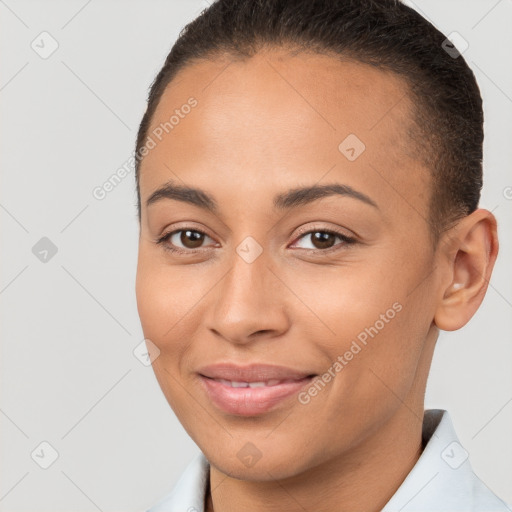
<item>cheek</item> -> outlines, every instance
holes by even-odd
[[[419,368],[431,322],[428,300],[428,290],[410,292],[418,282],[414,273],[408,274],[404,268],[404,272],[397,272],[393,281],[383,286],[379,283],[379,292],[373,290],[368,293],[368,302],[363,315],[358,317],[359,326],[353,325],[348,339],[355,340],[362,350],[353,358],[354,367],[347,367],[347,375],[351,375],[351,390],[357,398],[356,402],[372,402],[384,411],[397,406],[410,392],[418,371],[423,371]]]
[[[403,301],[405,286],[400,279],[393,279],[393,271],[388,267],[384,268],[381,262],[373,264],[358,262],[352,262],[347,265],[332,267],[305,267],[301,273],[294,269],[294,275],[286,276],[284,280],[293,283],[293,291],[304,305],[297,303],[295,320],[313,333],[316,331],[316,339],[320,334],[324,340],[320,346],[329,351],[338,354],[345,344],[378,322],[378,327],[382,323],[381,316],[390,311],[384,320],[392,320],[396,315],[396,310],[392,308],[394,303]]]
[[[153,370],[162,389],[173,409],[187,400],[187,394],[183,396],[180,381],[188,378],[186,373],[191,364],[191,359],[197,348],[192,340],[198,339],[201,326],[202,309],[206,303],[205,297],[216,281],[207,272],[200,270],[194,265],[171,265],[162,258],[151,248],[140,248],[136,279],[136,295],[138,312],[144,336],[157,346],[160,352],[158,357],[153,361]]]
[[[149,338],[153,337],[155,343],[165,345],[167,340],[173,338],[175,332],[179,332],[180,323],[197,301],[201,291],[198,287],[199,283],[189,279],[194,279],[192,270],[181,267],[174,267],[166,264],[156,255],[147,249],[141,248],[139,252],[136,280],[136,295],[138,311],[144,333]]]
[[[178,273],[171,266],[161,264],[156,256],[140,247],[136,279],[136,295],[137,307],[144,336],[157,346],[160,352],[157,358],[152,363],[153,372],[169,404],[178,416],[182,416],[182,409],[187,402],[187,396],[181,383],[180,368],[187,355],[193,333],[185,330],[191,325],[184,320],[187,314],[193,306],[192,298],[186,299],[190,294],[190,287],[184,288]]]
[[[166,309],[166,303],[169,298],[168,294],[164,292],[164,287],[157,268],[150,260],[139,253],[136,281],[136,292],[137,308],[144,334],[146,338],[155,339],[161,338],[164,332],[161,328],[166,316],[164,311],[172,311],[172,308]]]
[[[425,301],[425,290],[410,293],[424,277],[421,260],[417,256],[413,259],[415,266],[406,266],[399,256],[394,257],[380,253],[379,257],[363,264],[357,263],[345,267],[329,268],[302,273],[300,279],[295,281],[295,290],[298,296],[307,298],[307,304],[317,315],[302,315],[302,331],[312,332],[309,338],[316,341],[317,349],[323,353],[326,367],[333,364],[342,356],[343,369],[338,371],[345,376],[336,380],[334,386],[341,394],[350,393],[364,401],[379,393],[390,394],[390,400],[396,400],[386,386],[396,391],[399,396],[403,395],[411,384],[429,326],[429,308]]]

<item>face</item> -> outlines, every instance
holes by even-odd
[[[138,309],[145,338],[160,350],[152,365],[164,395],[186,430],[215,467],[240,479],[293,476],[337,457],[349,456],[371,440],[392,418],[423,412],[423,394],[436,332],[432,322],[438,298],[438,280],[427,222],[430,180],[428,170],[415,160],[406,133],[412,114],[405,84],[396,76],[359,63],[339,61],[327,56],[299,54],[294,56],[274,49],[245,60],[199,61],[184,68],[164,93],[147,134],[153,139],[140,167],[141,221],[136,289]],[[213,378],[239,382],[240,388]]]

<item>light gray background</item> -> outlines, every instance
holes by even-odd
[[[92,190],[106,181],[131,155],[149,86],[183,25],[194,18],[207,3],[196,0],[138,1],[0,1],[1,27],[0,33],[1,63],[0,88],[2,131],[0,209],[2,260],[0,286],[2,317],[0,429],[1,433],[0,511],[143,511],[167,493],[198,449],[175,418],[162,393],[150,367],[145,367],[131,352],[143,339],[137,313],[134,288],[138,238],[133,171],[102,201],[93,198]],[[469,325],[457,332],[440,334],[427,391],[426,408],[447,408],[476,473],[504,500],[512,503],[512,240],[512,137],[511,0],[414,0],[414,6],[446,34],[457,30],[470,44],[464,56],[475,71],[485,103],[485,185],[481,205],[493,211],[498,218],[502,249],[485,301]],[[43,440],[48,442],[59,452],[59,459],[45,471],[30,456]],[[60,46],[48,59],[42,59],[30,46],[42,31],[48,31]],[[43,264],[31,251],[41,237],[48,237],[58,248],[56,255]]]

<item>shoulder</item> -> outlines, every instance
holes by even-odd
[[[512,512],[512,508],[489,489],[475,473],[472,468],[468,451],[463,447],[458,438],[448,411],[440,409],[425,410],[423,421],[423,443],[425,447],[419,459],[393,496],[382,510],[382,512],[468,512]]]
[[[165,496],[146,512],[204,512],[204,504],[205,494],[209,477],[209,463],[203,453],[199,452],[188,464],[169,494]]]

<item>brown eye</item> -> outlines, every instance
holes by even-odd
[[[201,231],[193,229],[188,229],[184,228],[169,232],[163,235],[155,241],[158,245],[161,245],[164,250],[181,255],[192,254],[198,249],[203,249],[202,245],[206,238],[215,243],[213,239],[205,233]]]
[[[328,252],[332,247],[334,251],[338,245],[340,249],[349,245],[354,244],[356,240],[341,233],[333,231],[321,229],[317,229],[315,230],[311,230],[302,234],[293,245],[302,249],[323,251]],[[304,241],[309,242],[309,246],[302,245]],[[337,239],[342,242],[336,242]]]
[[[182,233],[179,237],[179,241],[185,248],[190,249],[200,248],[204,240],[205,234],[197,231],[189,230],[182,230],[175,233],[176,234]]]
[[[315,248],[320,249],[326,249],[331,247],[334,245],[337,235],[329,232],[315,231],[317,232],[310,233],[311,240]]]

